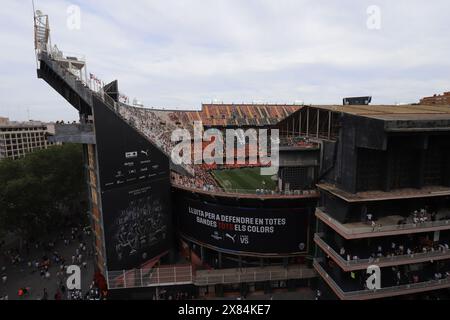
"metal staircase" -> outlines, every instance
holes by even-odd
[[[50,29],[48,16],[43,14],[39,10],[35,12],[34,21],[35,48],[39,52],[44,52],[48,50],[47,44],[51,46],[50,39]]]

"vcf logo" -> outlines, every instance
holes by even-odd
[[[369,290],[377,290],[381,289],[381,268],[375,265],[372,265],[367,268],[367,273],[368,277],[366,281],[366,285]]]
[[[67,275],[69,275],[66,282],[66,286],[68,290],[81,290],[81,270],[79,266],[75,265],[72,265],[67,267],[67,272],[66,270]]]
[[[240,243],[243,244],[248,245],[249,243],[249,236],[247,235],[241,235],[240,238]]]

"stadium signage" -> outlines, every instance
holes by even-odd
[[[188,129],[178,129],[173,131],[171,138],[172,142],[176,144],[171,153],[172,162],[179,165],[224,164],[224,158],[227,165],[241,165],[246,164],[247,158],[250,165],[262,164],[261,175],[273,175],[277,173],[279,166],[279,129],[270,130],[270,139],[268,137],[268,129],[249,129],[245,131],[242,129],[229,129],[225,130],[225,138],[221,130],[215,129],[209,129],[204,132],[202,122],[194,122],[194,138]],[[194,141],[194,151],[192,155],[192,141]],[[209,143],[206,148],[203,148],[204,143]],[[270,153],[269,150],[269,140],[270,140]],[[236,142],[239,147],[240,148],[236,148]],[[248,146],[248,155],[246,152]]]
[[[170,197],[170,177],[169,158],[118,117],[96,97],[94,101],[95,126],[97,141],[97,150],[99,173],[100,197],[104,230],[104,243],[106,251],[107,267],[109,271],[127,270],[136,268],[169,250],[172,244],[171,236],[172,232]]]
[[[181,233],[189,238],[208,245],[225,250],[230,251],[279,255],[287,255],[299,253],[303,253],[307,247],[308,210],[303,208],[284,208],[267,206],[263,208],[232,206],[224,205],[180,197],[176,211],[178,218]]]
[[[197,223],[216,228],[223,231],[249,232],[250,233],[269,233],[274,234],[276,226],[285,226],[287,222],[285,218],[278,219],[243,217],[216,214],[189,207],[189,212],[196,216]]]

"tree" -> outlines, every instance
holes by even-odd
[[[67,144],[62,146],[56,146],[30,154],[19,160],[6,160],[0,161],[0,231],[13,233],[24,239],[32,239],[56,231],[73,219],[80,221],[87,218],[85,213],[87,205],[82,160],[82,149],[80,145]]]

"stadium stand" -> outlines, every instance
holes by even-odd
[[[168,154],[170,155],[174,145],[171,141],[172,132],[178,128],[171,122],[166,121],[151,110],[142,108],[128,106],[121,103],[118,111],[125,119],[131,123],[152,140]]]
[[[176,115],[184,124],[191,126],[194,121],[201,121],[205,127],[266,127],[275,125],[280,121],[301,108],[299,105],[274,105],[252,104],[204,104],[201,111],[177,112]]]
[[[423,105],[450,105],[450,92],[444,92],[443,94],[439,95],[435,94],[435,95],[429,97],[425,97],[420,100],[420,104]]]

